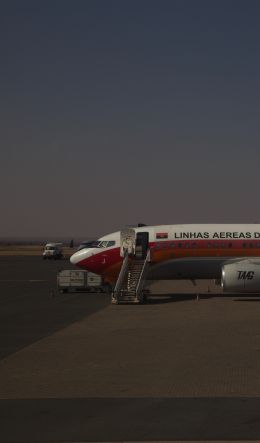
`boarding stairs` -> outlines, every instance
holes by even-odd
[[[118,278],[115,288],[112,295],[112,303],[117,304],[139,304],[143,303],[144,299],[143,288],[144,288],[145,280],[149,266],[150,262],[150,250],[148,250],[145,258],[139,258],[135,256],[129,256],[127,252],[126,252]]]

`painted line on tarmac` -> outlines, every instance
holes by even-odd
[[[9,282],[46,282],[50,280],[35,279],[29,280],[23,280],[25,279],[21,280],[7,279],[0,279],[0,283],[2,282],[6,282],[4,283]]]

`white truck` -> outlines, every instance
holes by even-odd
[[[79,291],[84,292],[109,292],[110,288],[110,285],[106,284],[103,280],[101,276],[84,270],[61,270],[57,276],[57,287],[60,292],[75,292]]]
[[[47,243],[44,248],[43,255],[43,259],[62,259],[63,257],[62,243]]]

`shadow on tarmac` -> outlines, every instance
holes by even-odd
[[[196,300],[197,298],[197,294],[193,293],[189,293],[185,294],[186,293],[183,293],[179,294],[167,294],[153,295],[149,295],[149,296],[146,303],[149,304],[157,304],[172,303],[185,301],[190,300]],[[214,297],[218,295],[216,294],[211,294],[208,293],[204,294],[198,294],[199,298],[199,300],[205,299],[209,299]]]
[[[110,304],[110,297],[106,294],[81,293],[61,295],[59,294],[53,297],[49,296],[50,289],[47,284],[44,291],[41,287],[42,293],[38,294],[33,285],[33,288],[26,285],[22,288],[26,296],[13,299],[7,296],[3,303],[1,303],[0,318],[0,360],[15,352],[64,328],[75,322],[95,313]]]
[[[239,302],[260,302],[260,298],[243,298],[239,299],[235,299],[232,301]]]
[[[149,295],[147,299],[146,304],[158,304],[171,303],[187,301],[192,300],[205,300],[215,298],[232,298],[236,302],[260,302],[260,296],[252,297],[252,293],[247,295],[243,294],[240,295],[232,293],[233,294],[223,293],[184,293],[178,294],[166,293],[164,294],[159,294]],[[238,296],[240,298],[233,298]]]
[[[111,303],[109,294],[85,293],[77,293],[61,294],[57,292],[57,272],[64,267],[73,269],[73,266],[66,261],[46,261],[39,257],[9,256],[11,257],[0,257],[0,360],[17,351],[76,322],[104,308]]]
[[[125,398],[84,398],[5,400],[0,400],[0,411],[1,441],[6,442],[27,443],[59,441],[108,441],[112,442],[125,441],[152,441],[191,440],[201,441],[226,440],[260,440],[260,398],[130,398]]]

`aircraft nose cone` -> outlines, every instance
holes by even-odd
[[[85,250],[81,250],[81,251],[79,251],[73,254],[70,258],[70,262],[75,265],[76,265],[80,262],[86,258],[86,254],[87,253],[83,252]]]
[[[72,264],[76,264],[77,260],[77,256],[76,258],[77,253],[75,253],[70,257],[70,261]]]

